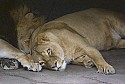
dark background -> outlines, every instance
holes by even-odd
[[[45,16],[48,21],[52,20],[63,15],[68,14],[66,13],[71,13],[76,11],[83,10],[90,8],[103,8],[115,11],[120,12],[124,14],[125,14],[125,0],[0,0],[0,37],[6,38],[11,44],[15,46],[17,45],[16,32],[15,26],[13,21],[9,15],[8,11],[9,11],[23,3],[27,4],[29,8],[30,8],[32,12],[38,15],[42,15]]]

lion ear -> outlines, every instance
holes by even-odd
[[[47,41],[51,41],[50,40],[46,33],[42,33],[38,35],[37,40],[38,45],[39,44],[44,44],[49,42]]]
[[[25,18],[30,20],[34,18],[34,17],[33,13],[27,13],[25,16]]]

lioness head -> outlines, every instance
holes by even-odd
[[[43,67],[47,68],[52,70],[61,71],[65,70],[66,66],[67,65],[65,60],[64,57],[64,52],[60,45],[56,42],[49,39],[48,35],[52,34],[50,33],[42,33],[38,35],[35,40],[36,40],[36,42],[33,49],[34,52],[31,53],[35,56],[36,55],[37,55],[39,59],[40,60],[44,61],[44,63]],[[52,35],[51,36],[52,38],[56,38]]]

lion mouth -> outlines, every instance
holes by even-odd
[[[66,68],[67,64],[65,60],[63,60],[62,63],[62,65],[59,65],[57,61],[56,65],[51,67],[51,70],[58,71],[64,71]]]
[[[66,68],[67,63],[66,62],[64,59],[62,62],[62,65],[56,69],[58,70],[56,71],[64,71]]]

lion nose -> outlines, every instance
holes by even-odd
[[[59,67],[57,67],[57,71],[60,71],[61,66]]]

